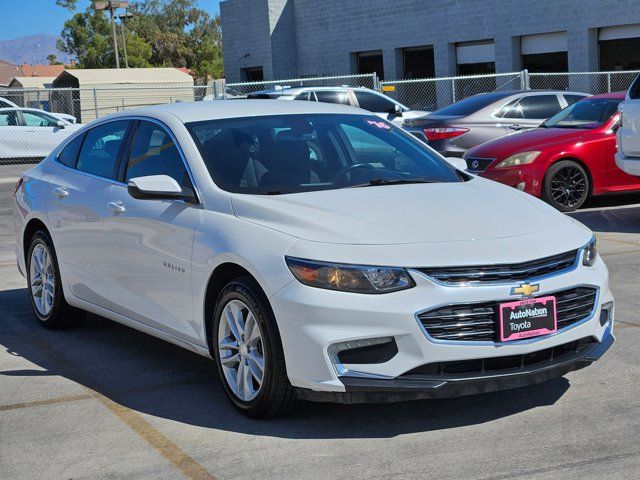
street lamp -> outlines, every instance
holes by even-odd
[[[36,43],[33,48],[33,60],[34,76],[37,76],[37,70],[36,55],[36,51],[41,47],[40,43]]]
[[[129,68],[128,60],[128,56],[126,43],[125,28],[125,19],[133,17],[133,14],[129,12],[125,9],[125,13],[118,15],[121,23],[121,32],[122,36],[123,48],[125,60],[125,68]]]
[[[116,63],[116,68],[120,68],[120,64],[117,40],[117,36],[115,22],[115,15],[114,11],[119,8],[125,8],[125,9],[129,7],[129,0],[93,0],[93,6],[96,11],[104,11],[108,10],[111,16],[112,30]]]

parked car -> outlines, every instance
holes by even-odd
[[[616,149],[615,133],[619,124],[618,105],[624,98],[624,93],[613,93],[590,97],[573,104],[543,123],[539,128],[506,136],[483,144],[468,151],[465,155],[469,171],[519,189],[543,199],[561,211],[570,211],[579,208],[589,196],[612,192],[640,189],[640,179],[625,173],[616,166],[614,156]]]
[[[73,124],[37,109],[19,108],[2,108],[0,112],[0,159],[17,159],[22,158],[41,159],[47,156],[57,145],[74,131],[81,127],[81,125]]]
[[[281,88],[250,93],[246,98],[253,99],[304,100],[355,106],[369,111],[380,117],[400,126],[407,119],[418,118],[428,114],[429,112],[410,109],[404,105],[389,97],[376,91],[362,87],[303,87],[299,88]]]
[[[47,113],[57,118],[62,119],[69,123],[73,123],[73,124],[77,123],[77,119],[72,115],[61,113],[53,113],[47,111]],[[0,96],[0,108],[21,108],[20,106],[9,100]]]
[[[461,157],[468,149],[485,142],[514,132],[539,126],[544,120],[554,115],[567,106],[588,96],[583,93],[545,90],[525,91],[501,91],[474,95],[436,111],[425,117],[405,120],[403,127],[415,135],[426,139],[431,147],[446,157]]]
[[[586,366],[600,358],[613,342],[614,301],[608,286],[608,270],[597,252],[593,232],[545,204],[517,190],[461,171],[396,126],[358,108],[320,103],[238,100],[160,105],[103,117],[71,136],[39,165],[24,174],[16,186],[14,207],[18,266],[27,278],[29,298],[36,318],[47,328],[63,328],[89,310],[214,359],[225,392],[237,410],[254,417],[276,416],[294,408],[299,399],[353,403],[457,396],[535,384]],[[362,144],[380,146],[372,158]]]
[[[626,94],[625,99],[619,106],[620,118],[620,127],[617,131],[617,152],[615,156],[615,160],[618,167],[628,174],[640,177],[640,74],[633,82]]]

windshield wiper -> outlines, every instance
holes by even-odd
[[[266,192],[266,195],[280,195],[290,193],[290,192],[283,190],[271,190]]]
[[[412,179],[394,179],[375,178],[366,183],[352,185],[350,188],[387,185],[412,184],[435,183],[434,181],[425,179],[418,179],[420,178]]]

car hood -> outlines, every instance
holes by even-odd
[[[525,236],[543,231],[553,235],[554,230],[571,226],[571,220],[534,198],[494,182],[476,177],[466,182],[383,186],[341,189],[274,196],[236,195],[232,196],[232,206],[237,217],[280,231],[300,239],[328,243],[360,245],[377,245],[471,241]]]
[[[580,141],[589,130],[581,129],[549,128],[537,128],[511,134],[485,143],[478,146],[469,151],[467,156],[473,156],[488,155],[492,157],[499,157],[510,154],[529,150],[539,150],[544,147],[560,143],[565,144]]]

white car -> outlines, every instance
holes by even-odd
[[[58,113],[46,112],[43,110],[39,110],[55,117],[66,121],[66,122],[74,124],[77,123],[77,119],[72,115],[62,113]],[[0,108],[21,108],[20,106],[6,98],[0,97]]]
[[[253,417],[275,416],[291,410],[300,399],[351,403],[459,396],[538,383],[586,366],[601,357],[613,342],[614,301],[608,285],[608,272],[589,229],[528,194],[463,172],[403,130],[360,109],[320,103],[238,100],[161,105],[107,116],[84,127],[18,181],[15,192],[17,263],[26,277],[34,314],[46,328],[64,328],[88,310],[214,359],[227,395],[237,409]]]
[[[626,95],[625,101],[619,105],[620,119],[619,126],[617,132],[617,151],[615,155],[615,159],[617,166],[625,172],[631,175],[640,176],[640,74],[634,81],[630,87]]]
[[[41,159],[49,155],[55,147],[72,133],[82,127],[82,125],[70,123],[41,110],[24,108],[1,108],[0,113],[0,159]]]
[[[251,99],[303,100],[355,106],[368,111],[401,127],[403,122],[409,119],[419,118],[429,114],[431,112],[410,109],[404,105],[389,97],[376,91],[362,87],[299,87],[295,88],[278,88],[273,90],[257,91],[246,96]]]

